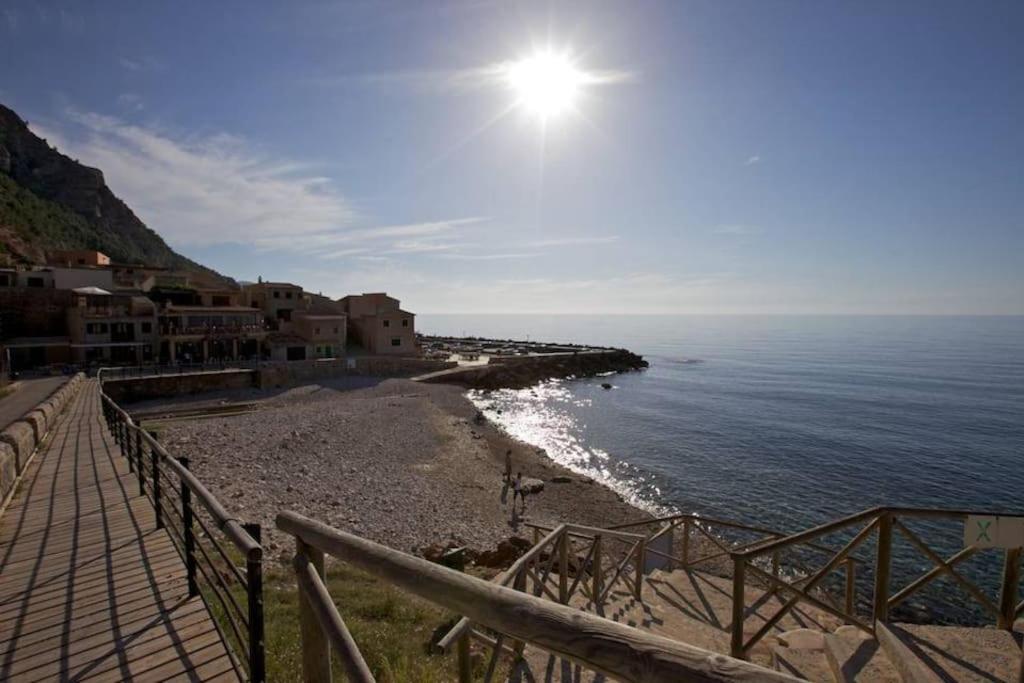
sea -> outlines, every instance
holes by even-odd
[[[793,533],[877,505],[944,508],[1024,514],[1024,317],[838,316],[720,316],[422,315],[416,320],[419,332],[622,347],[643,355],[651,366],[646,370],[604,377],[548,381],[528,389],[470,393],[470,398],[509,434],[545,450],[550,457],[574,470],[603,481],[638,506],[656,513],[691,512],[765,527]],[[963,546],[962,521],[915,528],[945,556]],[[894,560],[895,581],[905,583],[934,565],[904,542]],[[962,566],[965,575],[998,584],[1001,557],[985,552]],[[926,608],[968,622],[979,616],[972,600],[950,599]]]

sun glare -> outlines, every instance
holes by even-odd
[[[568,55],[543,50],[509,64],[506,68],[506,78],[509,86],[517,97],[517,105],[532,114],[543,120],[562,114],[573,107],[586,80],[586,74],[576,67]]]

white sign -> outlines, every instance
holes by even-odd
[[[964,528],[964,545],[980,548],[997,548],[1012,549],[1024,546],[1024,517],[967,515]]]

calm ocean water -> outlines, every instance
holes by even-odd
[[[510,433],[544,448],[562,463],[605,480],[626,495],[651,509],[693,511],[794,532],[878,504],[1024,511],[1024,317],[429,316],[423,314],[416,323],[422,332],[622,346],[644,355],[652,365],[647,371],[604,378],[551,382],[531,390],[494,392],[473,398]],[[929,563],[896,560],[908,572]],[[951,536],[943,542],[953,550],[958,540]],[[614,390],[602,390],[601,381],[612,381]]]

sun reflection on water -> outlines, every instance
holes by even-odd
[[[592,478],[606,485],[632,504],[655,514],[670,514],[675,511],[660,502],[661,492],[652,477],[626,461],[618,454],[614,457],[607,452],[584,442],[585,418],[592,403],[591,399],[576,395],[567,384],[568,380],[555,379],[526,389],[474,390],[468,392],[467,397],[488,419],[514,438],[544,450],[551,459],[575,472]]]

